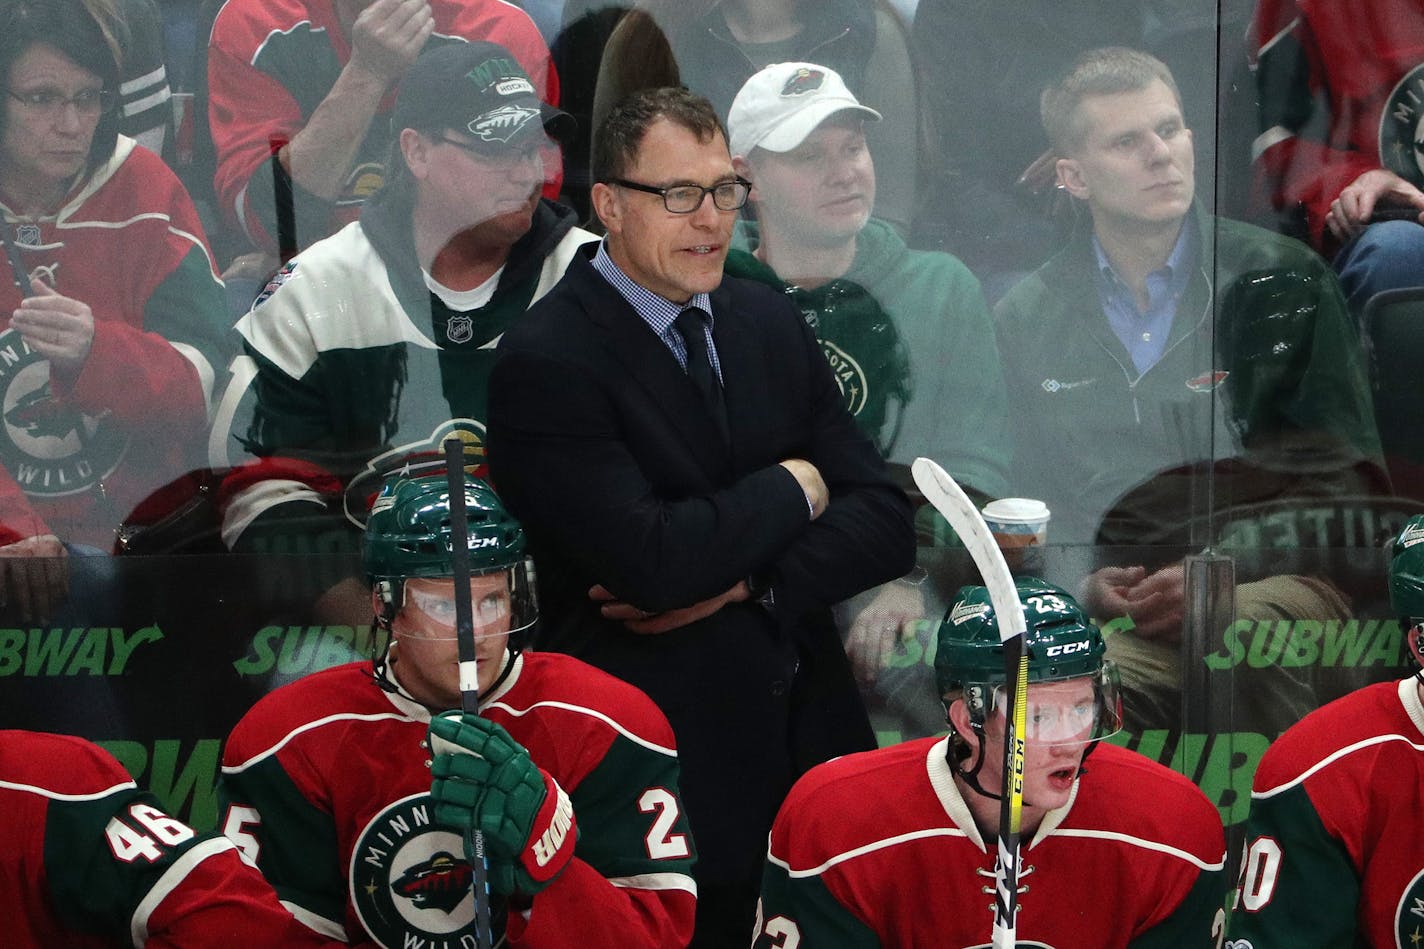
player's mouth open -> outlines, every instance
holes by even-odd
[[[696,255],[705,255],[713,253],[719,249],[721,245],[697,245],[686,249],[687,251]]]

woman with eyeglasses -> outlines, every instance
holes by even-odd
[[[0,266],[0,470],[0,613],[33,621],[49,620],[66,589],[66,557],[75,552],[103,552],[116,548],[121,527],[151,523],[171,511],[188,489],[178,478],[201,465],[213,375],[225,362],[222,290],[196,211],[182,184],[157,156],[118,133],[119,50],[125,46],[124,25],[111,0],[0,0],[0,237],[7,260]]]

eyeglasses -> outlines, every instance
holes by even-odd
[[[711,194],[714,206],[720,211],[734,211],[744,207],[748,198],[751,182],[737,176],[734,180],[717,183],[709,188],[693,185],[678,185],[666,188],[658,188],[619,178],[610,179],[612,184],[633,190],[661,196],[667,212],[677,214],[687,214],[695,212],[701,207],[706,195]]]
[[[80,115],[95,115],[109,113],[114,106],[114,96],[111,90],[103,89],[92,89],[84,90],[72,96],[66,96],[58,91],[50,89],[41,89],[28,92],[18,92],[7,88],[8,95],[26,108],[47,115],[58,115],[68,106],[72,105]]]
[[[542,157],[542,149],[547,141],[538,141],[519,147],[493,147],[478,145],[457,139],[441,136],[438,141],[458,148],[487,163],[500,164],[514,164]]]

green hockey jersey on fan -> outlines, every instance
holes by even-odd
[[[812,290],[790,285],[751,253],[760,241],[756,224],[740,223],[725,269],[729,275],[757,280],[787,292],[802,311],[822,345],[857,423],[891,462],[908,464],[921,455],[936,459],[960,481],[993,498],[1004,494],[1009,459],[1005,391],[989,312],[976,278],[955,258],[946,254],[910,250],[890,225],[872,217],[856,237],[856,251],[850,269],[842,276]]]

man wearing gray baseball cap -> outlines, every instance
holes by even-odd
[[[439,442],[453,430],[465,443],[473,464],[483,453],[486,383],[496,344],[506,329],[561,277],[575,247],[594,238],[574,225],[574,213],[539,196],[551,137],[566,134],[573,118],[541,102],[529,77],[507,50],[491,42],[445,46],[420,56],[403,80],[392,114],[393,140],[388,179],[354,223],[301,253],[278,273],[237,327],[245,346],[215,420],[211,454],[215,465],[236,468],[224,487],[223,538],[230,548],[243,552],[356,549],[367,498],[390,468],[404,465],[408,455],[439,451]],[[322,615],[341,623],[369,608],[357,577],[344,578],[322,596]]]

